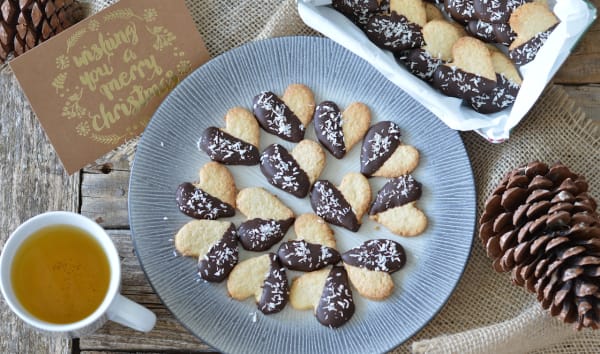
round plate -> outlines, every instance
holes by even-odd
[[[144,133],[138,147],[131,175],[129,191],[129,216],[136,252],[151,284],[164,303],[191,332],[216,349],[226,352],[286,353],[358,353],[386,351],[404,342],[422,328],[443,307],[459,280],[469,255],[475,223],[475,195],[473,178],[468,158],[458,133],[450,129],[361,59],[328,39],[312,37],[286,37],[250,43],[221,55],[202,66],[176,87],[159,108]],[[408,260],[405,268],[393,274],[395,285],[394,293],[384,301],[369,301],[354,291],[356,313],[350,321],[338,329],[330,329],[319,324],[311,311],[297,311],[289,306],[277,314],[266,316],[257,310],[254,300],[236,301],[227,296],[226,282],[218,284],[202,282],[196,273],[196,259],[177,256],[172,240],[178,229],[192,219],[179,212],[175,202],[175,192],[179,183],[198,181],[198,169],[210,159],[196,147],[203,129],[211,126],[223,127],[226,110],[236,106],[251,108],[253,97],[262,91],[269,90],[281,95],[290,83],[304,83],[314,91],[316,101],[332,100],[343,108],[355,101],[365,102],[372,110],[373,122],[392,119],[402,128],[403,143],[414,145],[421,153],[420,163],[413,175],[423,186],[423,195],[417,206],[428,215],[429,223],[426,232],[417,237],[402,239],[365,217],[357,234],[334,226],[339,250],[343,252],[371,238],[391,238],[405,246]],[[234,166],[229,168],[236,180],[237,188],[260,186],[275,194],[298,215],[311,211],[309,198],[298,199],[269,185],[257,166]],[[321,177],[339,185],[344,174],[359,170],[360,146],[355,146],[343,160],[337,160],[327,153],[327,165]],[[278,142],[289,148],[294,146],[261,130],[261,152],[269,143]],[[370,182],[374,196],[385,182],[383,178],[371,178]],[[242,251],[240,257],[244,259],[261,254]],[[315,139],[312,123],[307,129],[307,138]],[[227,219],[237,224],[243,217],[239,211],[235,217]],[[296,238],[292,227],[285,239]],[[287,271],[290,281],[300,273]]]

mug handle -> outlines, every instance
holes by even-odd
[[[108,319],[138,331],[149,332],[154,326],[156,322],[156,315],[150,310],[127,298],[120,294],[117,294],[113,302],[108,309],[107,314]]]

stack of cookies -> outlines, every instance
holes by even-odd
[[[522,80],[517,68],[532,61],[559,21],[544,0],[506,0],[502,1],[480,0],[334,0],[332,6],[361,28],[372,42],[383,49],[391,51],[410,72],[429,83],[443,94],[463,100],[464,104],[481,113],[494,113],[510,107],[516,99]]]
[[[422,186],[411,174],[419,165],[419,150],[402,142],[400,126],[392,121],[381,121],[372,125],[371,111],[365,103],[355,102],[343,108],[330,100],[316,104],[312,90],[304,85],[292,83],[281,96],[266,90],[253,98],[251,111],[241,107],[232,108],[226,113],[224,127],[208,127],[201,135],[197,145],[212,161],[200,167],[198,182],[181,182],[176,191],[176,202],[180,211],[194,219],[181,227],[174,238],[175,248],[179,254],[198,258],[198,276],[209,283],[226,281],[230,297],[241,301],[253,296],[259,310],[266,315],[281,312],[289,301],[296,310],[312,309],[319,323],[325,326],[338,327],[349,321],[355,310],[353,290],[368,299],[382,300],[393,294],[394,282],[390,274],[403,268],[406,262],[406,254],[401,244],[393,240],[366,235],[367,241],[344,252],[338,248],[331,224],[357,233],[366,215],[397,236],[418,236],[427,228],[427,216],[417,205],[422,195]],[[297,216],[291,208],[266,189],[256,186],[238,190],[234,176],[226,165],[258,166],[268,185],[291,195],[300,202],[309,203],[314,212]],[[360,143],[360,171],[344,174],[338,183],[321,178],[328,157],[340,160],[347,158],[348,152]],[[269,144],[260,152],[261,126],[263,131],[287,142]],[[386,182],[373,199],[370,179],[385,178]],[[234,216],[238,210],[246,219],[237,225],[220,219]],[[306,130],[313,121],[316,141],[305,138]],[[257,255],[241,261],[240,245],[244,250]],[[292,281],[288,281],[288,270],[304,273]],[[284,239],[290,229],[294,230],[296,237]]]

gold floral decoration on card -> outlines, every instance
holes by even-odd
[[[60,71],[51,83],[59,97],[65,98],[60,115],[68,120],[75,119],[82,120],[75,127],[76,134],[98,143],[111,145],[134,135],[137,130],[146,126],[151,116],[144,116],[134,124],[125,128],[125,134],[103,133],[119,121],[135,115],[154,97],[162,95],[169,91],[193,69],[190,60],[184,59],[185,51],[173,46],[177,36],[162,25],[150,25],[159,17],[155,8],[145,8],[141,17],[130,8],[123,8],[107,14],[101,19],[110,33],[100,29],[100,23],[95,19],[90,20],[85,27],[78,30],[67,39],[66,53],[56,57],[56,67]],[[169,70],[161,67],[153,54],[142,57],[135,49],[140,42],[138,26],[146,30],[153,39],[152,48],[159,52],[172,48],[174,57],[181,57],[175,68]],[[104,99],[100,101],[92,100],[99,108],[90,110],[83,106],[82,102],[91,102],[83,98],[88,93],[100,94]],[[67,70],[74,67],[80,70],[72,79],[84,87],[77,86],[74,93],[70,92]],[[96,35],[96,42],[82,46],[77,44],[86,33]],[[125,64],[126,71],[117,72],[114,65]],[[116,20],[127,21],[123,24],[106,24]]]

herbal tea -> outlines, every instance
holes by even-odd
[[[40,229],[24,241],[14,256],[11,272],[12,283],[15,295],[23,307],[32,315],[43,321],[58,324],[72,323],[83,319],[93,313],[101,304],[108,290],[110,275],[108,259],[99,243],[82,229],[69,225],[55,225]]]

